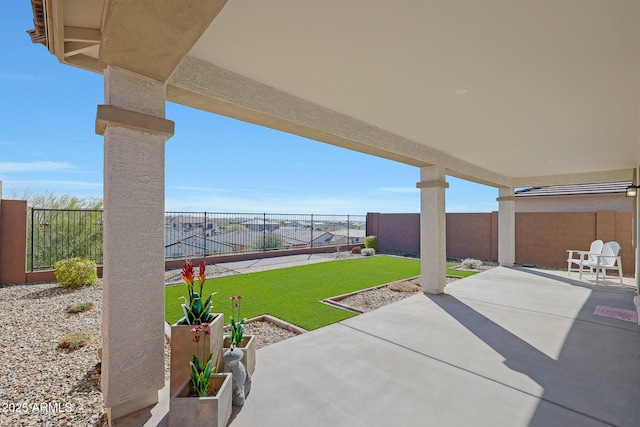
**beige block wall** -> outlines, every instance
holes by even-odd
[[[591,242],[596,239],[601,239],[606,242],[613,240],[621,244],[621,251],[623,270],[626,275],[633,275],[635,271],[635,250],[632,245],[632,212],[601,211],[597,212],[517,212],[515,221],[516,255],[516,264],[530,263],[540,266],[562,269],[566,267],[567,249],[588,249]],[[472,258],[497,261],[498,231],[498,216],[496,211],[492,213],[447,213],[447,257]],[[368,214],[374,216],[376,227],[368,227],[368,234],[378,235],[382,249],[397,251],[410,251],[413,247],[410,240],[405,240],[399,237],[419,235],[418,214]],[[409,229],[400,230],[402,224]]]
[[[449,213],[447,216],[447,256],[461,258],[473,258],[483,260],[492,260],[497,259],[497,240],[495,253],[492,243],[494,233],[497,239],[497,222],[494,229],[493,219],[493,215],[489,213],[466,214],[460,213]]]
[[[411,213],[407,214],[397,213],[379,214],[381,213],[367,213],[367,235],[374,235],[378,237],[381,242],[385,242],[385,247],[389,249],[398,248],[402,251],[418,253],[420,250],[420,215]],[[381,217],[384,225],[380,226]]]

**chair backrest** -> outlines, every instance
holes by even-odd
[[[604,244],[602,240],[595,240],[591,243],[590,247],[589,252],[590,253],[589,258],[589,262],[591,262],[596,263],[597,259],[597,257],[591,254],[601,254],[603,247]]]
[[[614,241],[605,243],[602,249],[602,255],[606,255],[600,258],[600,265],[607,267],[611,267],[615,265],[616,261],[616,257],[617,257],[620,250],[620,244]]]

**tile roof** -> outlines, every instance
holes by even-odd
[[[574,185],[564,185],[540,187],[531,187],[522,189],[515,191],[515,197],[541,196],[581,195],[598,194],[602,194],[625,193],[626,189],[632,182],[616,182],[614,183],[584,184]]]

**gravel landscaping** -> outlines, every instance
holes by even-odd
[[[399,285],[414,285],[417,287],[412,289],[408,286],[402,290],[392,290],[389,286],[385,286],[361,292],[356,293],[340,300],[339,304],[356,309],[363,312],[367,312],[406,298],[414,295],[420,292],[419,287],[419,278],[413,278],[405,281],[395,282]],[[460,279],[448,277],[447,283]],[[402,289],[402,286],[398,286],[397,289]]]
[[[107,425],[104,405],[99,386],[100,368],[98,353],[100,342],[102,299],[102,281],[96,285],[79,289],[63,289],[54,284],[11,285],[0,288],[0,309],[2,313],[3,323],[0,333],[0,426],[100,426]],[[69,333],[85,333],[89,339],[85,346],[72,351],[57,347]],[[84,302],[93,302],[93,307],[77,314],[67,314],[66,307]]]

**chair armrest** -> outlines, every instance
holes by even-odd
[[[590,252],[589,251],[577,250],[567,250],[567,252],[572,253],[574,252],[578,254],[585,255],[590,254]]]
[[[594,256],[599,260],[601,258],[612,258],[621,259],[621,256],[619,255],[613,255],[595,254],[591,254]]]
[[[590,255],[590,251],[576,250],[567,250],[568,254],[568,260],[572,260],[573,259],[581,262],[588,258],[588,255]],[[574,253],[575,253],[580,257],[578,258],[574,258]]]

